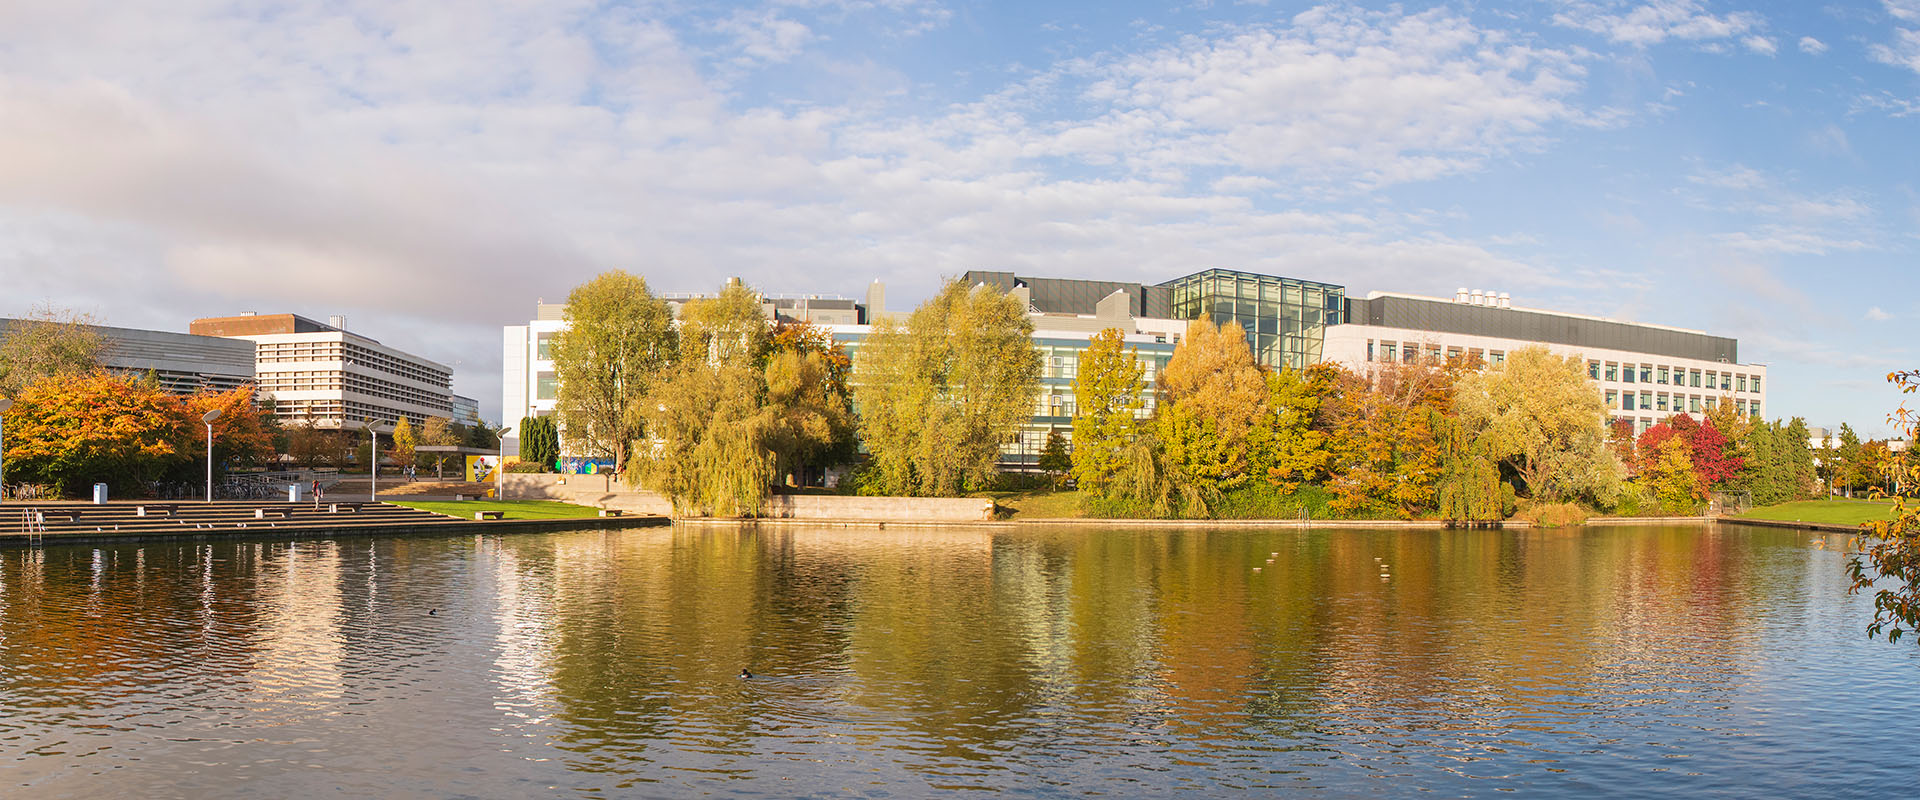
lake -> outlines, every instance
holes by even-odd
[[[8,796],[299,797],[761,796],[908,797],[976,790],[1036,797],[1292,794],[1323,796],[1911,796],[1920,755],[1920,647],[1865,639],[1870,598],[1845,594],[1844,537],[1725,525],[1504,531],[696,528],[516,535],[46,547],[0,551],[0,793]]]

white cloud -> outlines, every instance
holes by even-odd
[[[1805,36],[1800,39],[1798,43],[1799,49],[1804,53],[1817,56],[1825,53],[1828,49],[1828,45],[1813,37],[1809,36]]]
[[[1874,61],[1920,73],[1920,30],[1901,28],[1896,28],[1893,32],[1893,39],[1890,43],[1876,44],[1869,47],[1869,55]]]
[[[1567,9],[1554,15],[1553,23],[1603,35],[1613,42],[1645,47],[1673,40],[1705,42],[1735,38],[1760,29],[1763,24],[1762,18],[1750,12],[1738,12],[1722,15],[1710,14],[1698,0],[1654,0],[1621,11],[1622,3],[1614,2],[1601,3],[1574,0],[1565,4]]]
[[[1876,306],[1868,308],[1864,315],[1866,320],[1873,321],[1885,321],[1893,319],[1893,315]]]
[[[1777,44],[1771,39],[1765,36],[1755,35],[1744,38],[1742,41],[1749,51],[1758,54],[1771,56],[1777,53]]]
[[[1888,13],[1895,18],[1906,21],[1920,21],[1920,0],[1883,0],[1883,4]]]
[[[806,24],[780,16],[774,9],[764,9],[756,11],[741,9],[714,24],[714,29],[732,37],[743,59],[750,62],[780,63],[790,60],[818,38]]]

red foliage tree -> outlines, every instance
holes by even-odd
[[[1639,469],[1643,473],[1653,466],[1662,444],[1670,438],[1679,437],[1687,443],[1694,470],[1702,489],[1711,488],[1733,477],[1744,464],[1744,459],[1735,454],[1733,443],[1713,425],[1712,420],[1696,420],[1688,414],[1677,414],[1641,433],[1637,443],[1640,460]]]

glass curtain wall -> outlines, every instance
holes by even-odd
[[[1211,269],[1161,284],[1171,288],[1173,316],[1183,319],[1208,318],[1216,324],[1236,323],[1246,331],[1249,345],[1259,363],[1274,368],[1298,369],[1322,361],[1325,327],[1341,323],[1345,287],[1302,280],[1219,269]]]

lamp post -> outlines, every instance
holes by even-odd
[[[496,483],[495,500],[504,500],[504,459],[505,437],[513,430],[513,426],[505,426],[497,434],[499,453],[494,476]]]
[[[4,470],[4,415],[13,406],[14,401],[0,395],[0,502],[4,502],[5,491]]]
[[[202,419],[207,428],[206,492],[206,502],[210,504],[213,500],[212,478],[213,470],[213,440],[212,423],[222,415],[223,410],[216,408],[203,414]]]
[[[370,464],[371,468],[369,502],[377,502],[378,457],[378,434],[376,426],[377,421],[369,419],[364,425],[371,437],[370,446]]]

